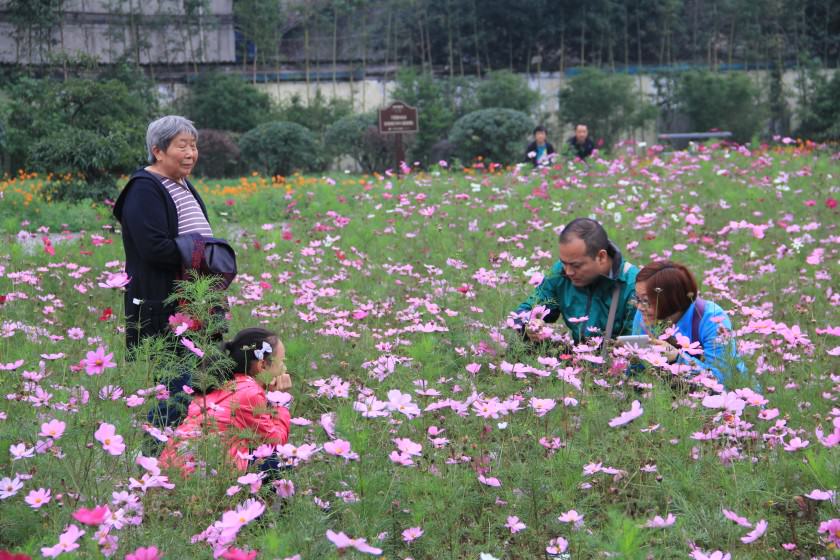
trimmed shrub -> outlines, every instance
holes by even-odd
[[[480,156],[493,162],[507,164],[521,161],[527,138],[534,126],[532,119],[524,113],[515,110],[494,108],[496,109],[484,109],[470,113],[462,117],[453,125],[450,140],[456,147],[456,152],[463,162],[470,162]]]
[[[691,71],[679,76],[676,91],[676,104],[690,119],[695,130],[702,133],[713,129],[732,131],[734,141],[741,143],[748,142],[761,129],[767,114],[766,106],[762,103],[758,89],[745,73],[734,73],[722,74],[705,71]]]
[[[489,72],[477,85],[476,94],[479,108],[506,108],[516,110],[528,114],[532,114],[540,98],[539,93],[530,89],[525,79],[507,70]]]
[[[305,105],[300,96],[296,94],[292,96],[288,102],[281,104],[277,111],[277,120],[293,122],[306,127],[318,136],[319,140],[323,140],[325,132],[331,124],[352,113],[352,105],[350,101],[334,98],[327,100],[318,88],[314,97]]]
[[[298,124],[284,121],[275,121],[260,125],[244,134],[240,139],[239,146],[242,158],[249,171],[257,171],[268,176],[280,175],[287,176],[297,170],[308,171],[318,170],[322,167],[321,150],[310,130]]]
[[[65,81],[22,78],[9,88],[7,131],[8,153],[12,169],[33,168],[51,172],[58,179],[44,191],[57,199],[68,197],[99,199],[114,188],[116,177],[133,169],[144,161],[145,129],[157,109],[155,102],[148,100],[141,85],[135,91],[119,80],[98,81],[73,78]],[[72,176],[66,188],[62,186],[63,176]]]
[[[425,164],[431,163],[430,156],[431,147],[440,140],[446,138],[456,117],[454,112],[451,93],[442,80],[437,80],[428,73],[419,73],[410,69],[400,70],[397,76],[397,85],[392,97],[418,108],[419,132],[412,138],[407,150],[409,160],[418,160]]]
[[[835,71],[830,78],[815,70],[810,73],[808,82],[804,84],[806,95],[801,96],[799,113],[801,122],[798,132],[799,137],[821,141],[840,140],[840,72]]]
[[[619,138],[620,134],[641,126],[656,116],[656,110],[650,103],[640,100],[632,77],[621,74],[609,73],[593,68],[585,68],[559,92],[559,110],[561,121],[571,125],[586,124],[594,141],[603,140],[605,146],[609,147]]]
[[[117,192],[114,174],[128,172],[136,165],[138,152],[136,145],[130,144],[129,135],[116,131],[106,135],[92,131],[65,126],[34,145],[31,150],[30,161],[33,168],[50,176],[43,191],[49,200],[66,201],[79,201],[85,199],[97,201],[115,197]]]
[[[185,116],[193,120],[199,128],[245,132],[264,122],[271,111],[271,103],[268,95],[259,91],[240,77],[215,73],[200,75],[190,87],[190,91],[182,103],[182,109]]]
[[[198,134],[198,148],[199,156],[195,171],[197,175],[213,178],[233,177],[238,174],[240,166],[240,149],[229,133],[220,130],[210,129],[199,129]]]
[[[327,128],[324,142],[326,151],[333,157],[350,156],[366,172],[381,171],[393,165],[393,141],[386,136],[379,133],[377,123],[377,117],[375,113],[367,113],[356,115],[350,115],[340,119]]]

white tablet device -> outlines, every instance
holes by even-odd
[[[650,338],[646,335],[630,335],[628,336],[621,336],[617,337],[617,343],[625,345],[633,345],[641,347],[646,347],[650,346]]]

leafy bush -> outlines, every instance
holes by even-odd
[[[242,158],[249,170],[257,171],[269,176],[280,175],[286,176],[297,170],[316,170],[322,167],[319,144],[310,130],[296,123],[276,121],[260,125],[244,134],[239,143]]]
[[[45,186],[44,193],[51,200],[61,200],[76,201],[88,198],[99,201],[116,196],[115,173],[128,172],[137,162],[137,148],[130,144],[131,140],[130,135],[117,130],[104,136],[97,132],[65,126],[32,146],[30,161],[35,169],[49,174],[52,178]]]
[[[509,109],[483,109],[468,114],[456,121],[452,128],[450,140],[456,147],[458,156],[465,162],[471,161],[480,156],[491,161],[501,163],[511,163],[521,160],[527,136],[534,126],[532,119],[524,113]]]
[[[278,120],[296,123],[306,127],[322,139],[329,126],[344,117],[352,114],[352,105],[349,101],[335,98],[328,100],[323,96],[319,88],[308,104],[304,104],[299,95],[293,95],[287,103],[281,104],[277,111]]]
[[[539,93],[530,89],[525,79],[507,70],[490,72],[484,79],[480,81],[476,89],[477,102],[480,108],[507,108],[530,114],[534,111],[539,101]]]
[[[706,71],[690,71],[679,77],[676,92],[676,106],[689,117],[695,130],[702,132],[714,129],[732,131],[734,141],[742,143],[748,142],[761,128],[766,115],[766,109],[760,98],[758,89],[746,74],[740,73],[719,74]]]
[[[35,145],[47,142],[60,147],[71,138],[67,129],[87,130],[103,138],[111,138],[116,133],[121,143],[119,149],[96,149],[103,172],[114,174],[123,173],[143,160],[146,127],[157,110],[157,105],[140,92],[132,91],[124,82],[116,79],[104,81],[73,79],[63,81],[23,78],[9,88],[8,117],[8,148],[12,169],[27,168],[35,164],[31,158]],[[110,151],[119,157],[112,161],[100,158],[105,153],[101,150]],[[42,146],[39,165],[45,161]],[[74,162],[77,156],[69,157]]]
[[[259,91],[240,77],[215,73],[200,75],[191,86],[190,91],[182,103],[182,112],[201,128],[245,132],[264,122],[271,111],[271,104],[268,95]]]
[[[381,171],[393,165],[393,141],[385,135],[379,134],[375,112],[357,115],[350,115],[340,119],[327,128],[324,139],[325,150],[333,157],[348,156],[352,157],[365,172]]]
[[[593,139],[603,139],[605,145],[610,146],[622,133],[642,125],[655,116],[655,109],[648,103],[640,100],[632,78],[626,75],[610,73],[591,68],[585,68],[566,85],[559,93],[559,111],[561,120],[573,126],[580,123],[587,124]]]
[[[392,97],[417,108],[418,112],[419,131],[411,140],[408,150],[411,159],[420,161],[425,164],[430,163],[430,148],[440,140],[446,138],[450,129],[456,118],[451,97],[443,81],[434,79],[429,73],[418,73],[411,69],[400,71],[397,76],[397,84]]]
[[[157,110],[156,102],[146,94],[146,86],[139,82],[134,90],[128,86],[125,79],[95,80],[69,79],[65,81],[22,78],[10,87],[6,111],[8,115],[8,155],[12,169],[33,168],[51,173],[51,178],[42,192],[52,200],[79,200],[85,198],[98,200],[115,194],[115,176],[128,172],[143,160],[145,129],[151,117]]]
[[[800,117],[801,123],[797,133],[800,137],[823,141],[840,139],[840,72],[835,71],[830,78],[818,71],[812,71],[808,78],[808,82],[804,84],[806,93],[800,101]]]
[[[237,175],[240,165],[240,149],[230,134],[224,131],[212,129],[199,129],[198,134],[198,146],[199,156],[195,171],[197,175],[214,178],[231,177]]]

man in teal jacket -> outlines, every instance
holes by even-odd
[[[517,308],[515,323],[530,340],[537,340],[544,323],[555,323],[561,314],[576,343],[590,336],[603,336],[608,329],[609,318],[611,306],[616,306],[610,338],[631,333],[635,310],[635,280],[639,269],[623,259],[620,251],[608,238],[607,233],[599,222],[586,218],[578,218],[566,225],[559,238],[559,253],[560,259],[527,300]],[[533,315],[532,310],[538,306],[544,306],[548,313],[543,317]]]

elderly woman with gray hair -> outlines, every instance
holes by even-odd
[[[148,126],[146,138],[149,165],[134,172],[118,199],[114,208],[114,215],[121,223],[126,262],[126,271],[130,279],[125,296],[126,332],[127,347],[131,350],[145,337],[167,332],[169,316],[176,312],[175,306],[168,306],[163,303],[173,291],[182,266],[182,255],[174,239],[190,233],[212,238],[212,231],[205,206],[199,194],[187,179],[198,159],[197,142],[197,131],[192,122],[183,117],[170,115],[154,121]]]

